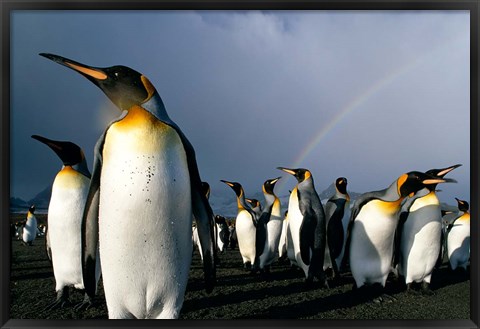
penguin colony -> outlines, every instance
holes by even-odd
[[[72,287],[85,291],[85,299],[74,307],[79,311],[93,306],[101,273],[109,319],[164,319],[178,317],[182,308],[194,246],[198,248],[202,259],[206,292],[211,292],[216,282],[217,253],[238,247],[246,271],[269,276],[271,265],[276,261],[288,261],[304,273],[306,287],[311,288],[316,280],[322,289],[341,279],[343,273],[352,272],[355,290],[372,292],[372,298],[382,291],[389,274],[393,272],[404,281],[408,290],[420,283],[423,292],[430,292],[429,285],[436,266],[447,256],[452,270],[460,269],[467,270],[470,252],[470,218],[468,202],[457,199],[459,214],[446,214],[441,208],[435,189],[438,184],[456,182],[443,176],[461,165],[423,172],[413,171],[400,175],[385,189],[365,193],[359,196],[351,206],[345,176],[334,180],[335,192],[323,205],[316,191],[312,172],[304,168],[276,168],[296,178],[297,182],[290,194],[287,209],[283,209],[273,187],[282,177],[267,179],[261,187],[266,202],[246,197],[240,182],[221,180],[236,193],[237,217],[229,221],[219,215],[214,215],[209,203],[210,186],[201,181],[193,147],[181,130],[170,118],[159,94],[147,77],[126,66],[92,67],[54,54],[39,54],[80,74],[99,88],[124,113],[106,127],[95,147],[92,174],[88,169],[82,148],[72,142],[52,140],[35,134],[31,137],[51,148],[64,163],[54,180],[48,214],[48,229],[46,233],[46,251],[52,263],[55,278],[57,299],[46,307],[50,309],[69,305],[68,288]],[[20,237],[26,245],[32,245],[38,232],[34,205],[29,209],[25,223],[11,228],[12,236]],[[132,232],[131,227],[141,228]]]

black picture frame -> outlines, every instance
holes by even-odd
[[[478,173],[479,163],[478,159],[480,143],[478,132],[479,126],[478,69],[479,59],[478,52],[480,5],[479,0],[455,1],[451,0],[425,1],[326,1],[318,0],[306,1],[258,0],[230,1],[220,0],[198,1],[134,1],[130,0],[110,1],[94,1],[90,0],[60,1],[56,0],[38,1],[2,0],[0,7],[2,48],[1,55],[1,126],[0,141],[2,155],[0,165],[0,181],[2,192],[0,202],[1,215],[0,240],[1,245],[0,260],[1,265],[0,278],[1,285],[0,304],[0,322],[2,328],[69,327],[81,328],[112,327],[131,328],[142,327],[222,327],[226,326],[251,328],[276,327],[433,327],[479,328],[478,311],[479,246],[478,241],[479,232],[478,191],[480,184]],[[348,10],[466,10],[470,12],[470,90],[471,120],[470,124],[471,148],[471,213],[473,218],[471,224],[471,320],[452,320],[398,321],[394,320],[336,321],[259,320],[201,320],[158,321],[62,320],[30,320],[10,319],[9,312],[10,302],[9,298],[10,264],[11,249],[8,226],[9,208],[10,165],[9,161],[10,147],[10,24],[10,13],[19,10],[193,10]]]

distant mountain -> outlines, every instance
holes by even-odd
[[[235,218],[237,214],[237,203],[235,195],[231,190],[226,189],[222,190],[213,190],[210,196],[209,202],[215,214],[219,214],[228,218]],[[12,212],[27,209],[33,204],[39,209],[48,209],[48,207],[51,195],[52,185],[50,185],[40,192],[33,198],[29,201],[25,201],[20,198],[12,197],[10,199],[10,208]],[[324,190],[318,195],[324,204],[335,192],[335,187],[333,183]],[[288,209],[289,193],[282,195],[278,195],[281,202],[282,209],[282,213]],[[263,205],[264,201],[264,196],[262,192],[257,192],[246,197],[251,198],[258,199]],[[354,201],[363,193],[348,191],[351,199],[350,205],[353,205]],[[442,203],[442,209],[456,211],[458,210],[456,206],[449,205],[445,203]]]
[[[47,209],[50,201],[51,193],[52,189],[52,185],[48,185],[45,189],[38,193],[35,197],[28,201],[29,205],[33,204],[37,207],[36,208],[42,209]]]
[[[44,210],[48,209],[48,207],[51,195],[52,186],[50,185],[40,192],[33,198],[30,200],[26,201],[20,198],[16,197],[10,197],[10,212],[23,212],[27,210],[31,205],[35,205],[38,210]]]
[[[10,208],[29,208],[29,206],[27,202],[19,198],[13,197],[11,197],[10,200]]]

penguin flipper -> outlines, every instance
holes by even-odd
[[[266,239],[266,234],[267,230],[266,226],[270,216],[270,212],[263,212],[258,221],[255,232],[255,244],[256,258],[257,260],[262,253],[263,253]]]
[[[343,245],[344,240],[343,231],[343,227],[342,220],[344,215],[345,199],[336,199],[338,200],[328,202],[334,203],[334,209],[329,221],[327,225],[327,242],[330,253],[330,256],[332,260],[332,265],[336,258],[340,255]]]
[[[100,178],[102,167],[102,159],[101,152],[103,148],[105,133],[98,141],[95,147],[94,161],[91,181],[82,219],[82,272],[85,289],[85,293],[91,298],[95,296],[97,284],[96,277],[96,260],[97,256],[99,233],[99,222],[98,224],[99,210]]]
[[[213,212],[207,199],[202,187],[202,183],[196,161],[195,152],[192,146],[188,140],[183,134],[179,128],[174,126],[182,141],[186,154],[190,177],[192,200],[192,211],[197,225],[200,243],[202,248],[203,260],[203,267],[206,293],[210,293],[213,289],[216,281],[216,270],[215,266],[216,252],[216,236],[214,230],[215,222]]]
[[[316,217],[309,213],[305,213],[300,230],[300,248],[301,256],[302,260],[305,265],[310,265],[311,251],[313,251],[314,245],[314,236],[317,224]]]
[[[394,246],[392,262],[393,267],[394,267],[399,263],[400,253],[400,247],[402,234],[404,227],[404,225],[408,217],[409,212],[407,211],[403,211],[399,216],[399,221],[396,228],[394,238]]]
[[[45,235],[45,247],[46,253],[49,259],[50,263],[52,263],[52,259],[51,248],[49,238],[48,229],[47,232]]]

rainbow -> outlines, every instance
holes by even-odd
[[[445,42],[411,61],[405,63],[397,67],[389,72],[384,76],[374,82],[346,104],[337,114],[332,120],[325,125],[311,138],[309,143],[300,151],[291,165],[290,168],[299,168],[305,160],[311,153],[332,130],[345,118],[369,100],[373,96],[389,85],[398,78],[415,68],[425,61],[436,57],[438,52],[448,49],[448,46],[452,46],[450,42]],[[281,180],[278,185],[278,190],[283,192],[286,180]],[[451,38],[457,40],[459,38]]]

